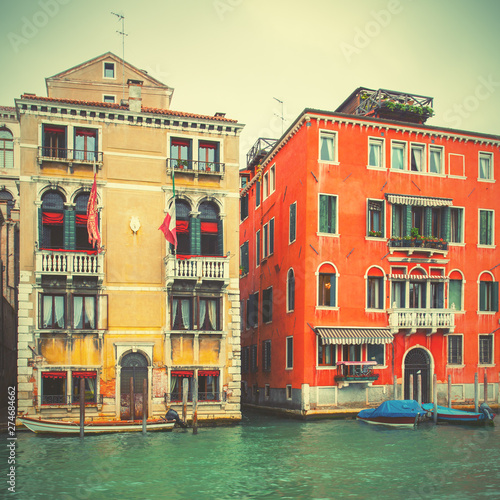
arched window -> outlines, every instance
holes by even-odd
[[[384,309],[384,273],[379,267],[373,267],[368,270],[367,277],[367,296],[366,307],[369,309]]]
[[[188,202],[179,199],[175,201],[176,211],[176,218],[177,254],[184,255],[188,255],[192,253],[191,248],[190,227],[190,216],[191,208]]]
[[[484,272],[480,275],[479,288],[479,312],[498,312],[499,299],[498,292],[498,282],[494,281],[494,277],[488,272]]]
[[[318,279],[318,307],[337,307],[337,276],[335,268],[332,264],[324,264],[319,268]]]
[[[294,310],[295,300],[295,278],[293,269],[289,269],[287,276],[287,312],[290,312]]]
[[[63,230],[64,224],[64,197],[60,192],[53,190],[49,190],[42,196],[41,219],[41,224],[40,247],[43,249],[64,249],[64,234]]]
[[[0,193],[0,202],[5,201],[7,202],[6,210],[7,212],[7,218],[11,218],[11,210],[14,206],[15,202],[12,195],[7,191],[5,190],[1,190]]]
[[[463,277],[460,272],[456,270],[450,273],[449,280],[448,307],[448,308],[458,310],[458,311],[463,310]]]
[[[200,233],[201,237],[200,246],[201,255],[223,255],[222,222],[219,217],[219,210],[216,204],[212,202],[206,201],[201,203],[199,208],[200,216]]]
[[[89,241],[87,226],[87,208],[89,196],[89,192],[84,192],[77,195],[75,199],[75,239],[76,249],[81,250],[89,250],[93,248],[91,243]]]
[[[2,128],[0,131],[0,169],[7,168],[14,168],[13,140],[13,136],[11,132],[6,128]]]

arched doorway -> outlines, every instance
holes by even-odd
[[[422,402],[431,402],[431,390],[430,386],[431,376],[431,362],[430,357],[427,351],[421,348],[414,348],[408,352],[404,361],[404,399],[412,399],[417,400],[417,387],[418,373],[421,373],[422,387]],[[413,394],[410,393],[410,375],[413,375]]]
[[[148,362],[145,356],[138,352],[131,352],[123,357],[121,361],[121,377],[120,384],[121,388],[120,405],[120,416],[121,420],[138,420],[142,419],[143,413],[143,392],[144,382],[146,379],[146,392],[147,394],[148,366]]]

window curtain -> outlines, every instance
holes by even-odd
[[[181,380],[180,377],[174,376],[171,375],[170,385],[170,389],[171,397],[174,392],[180,392],[177,388],[178,382]]]
[[[411,150],[412,160],[412,170],[420,172],[422,169],[422,151],[419,149],[413,149]]]
[[[217,301],[212,300],[208,301],[208,312],[210,325],[212,330],[216,330],[217,328],[217,319],[216,312],[217,306],[216,302]]]
[[[59,328],[63,328],[64,326],[64,297],[60,296],[56,296],[54,297],[55,301],[55,315],[56,323]]]
[[[201,328],[205,324],[206,312],[206,300],[202,299],[199,303],[200,310],[199,313],[199,327]]]
[[[433,173],[440,173],[440,168],[441,162],[440,157],[441,159],[441,155],[439,151],[432,151],[431,149],[430,156],[430,172]]]
[[[448,308],[452,308],[453,304],[456,310],[461,310],[462,306],[461,302],[462,302],[462,280],[450,280],[449,285],[449,289]]]
[[[86,298],[85,296],[85,315],[89,325],[90,329],[94,329],[95,327],[95,297],[91,296],[87,296]]]
[[[321,137],[321,160],[332,161],[334,160],[334,141],[332,137]]]
[[[380,167],[380,161],[381,153],[380,155],[381,150],[381,146],[378,144],[371,143],[369,146],[369,165],[372,166]]]
[[[47,328],[50,323],[52,315],[52,296],[47,296],[47,295],[43,297],[43,328]]]
[[[184,299],[180,301],[181,303],[182,322],[185,329],[189,329],[190,327],[190,304],[189,300]]]
[[[78,329],[82,329],[83,327],[83,298],[81,297],[74,297],[74,328]]]
[[[489,167],[489,158],[482,157],[481,159],[480,157],[480,178],[483,179],[488,179],[490,178]]]
[[[404,152],[403,148],[393,148],[392,151],[392,168],[394,169],[398,169],[402,170],[404,166]]]

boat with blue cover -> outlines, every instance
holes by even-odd
[[[465,410],[451,408],[449,407],[437,406],[437,421],[440,422],[467,424],[493,424],[493,420],[495,416],[490,407],[485,403],[480,405],[479,412],[473,412]],[[432,403],[422,404],[422,407],[433,415],[434,407]]]
[[[378,407],[374,409],[366,409],[359,412],[357,419],[370,424],[400,427],[413,427],[419,422],[426,418],[427,412],[414,400],[390,400],[384,402]]]

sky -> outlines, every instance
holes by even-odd
[[[125,16],[125,59],[174,89],[171,110],[211,115],[220,111],[246,125],[240,139],[241,162],[258,137],[278,138],[306,107],[334,111],[354,89],[360,86],[376,89],[383,88],[434,97],[435,116],[426,124],[500,135],[500,66],[497,52],[500,45],[500,2],[495,0],[193,0],[2,0],[0,24],[0,59],[3,75],[0,91],[0,105],[13,106],[15,98],[26,92],[46,96],[45,78],[109,51],[122,56],[121,22],[112,12]]]

